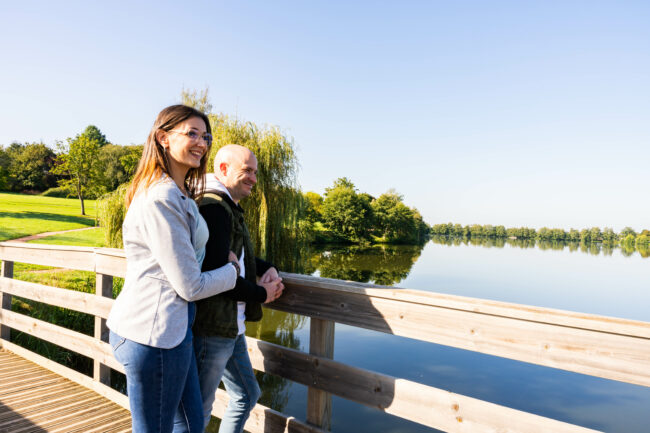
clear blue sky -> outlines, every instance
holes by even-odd
[[[650,1],[335,1],[73,2],[30,1],[3,2],[0,8],[0,144],[43,140],[47,145],[81,132],[88,124],[95,124],[116,144],[142,143],[159,109],[178,101],[181,89],[209,89],[214,109],[258,123],[278,125],[296,141],[301,165],[299,180],[303,189],[320,193],[338,177],[348,176],[361,191],[377,196],[392,187],[404,195],[407,204],[419,208],[428,223],[447,222],[583,228],[588,226],[650,228]]]

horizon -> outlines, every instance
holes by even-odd
[[[52,147],[55,141],[74,136],[93,123],[115,144],[143,144],[155,116],[165,106],[179,102],[181,89],[198,90],[209,88],[213,110],[260,124],[278,125],[294,141],[301,168],[297,180],[303,190],[321,193],[339,177],[348,177],[360,191],[376,197],[393,188],[432,225],[446,223],[562,228],[610,227],[618,234],[626,225],[638,232],[649,228],[648,171],[650,156],[650,27],[650,4],[633,0],[617,3],[574,1],[558,4],[499,1],[488,4],[475,1],[462,4],[338,2],[300,4],[252,2],[244,4],[116,2],[109,5],[78,2],[59,4],[40,1],[4,6],[6,24],[0,30],[7,65],[0,73],[1,109],[0,145],[41,141]]]

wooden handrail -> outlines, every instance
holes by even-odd
[[[527,362],[650,387],[650,323],[449,295],[282,273],[286,294],[267,307],[312,317],[313,347],[306,353],[250,338],[248,344],[254,368],[309,386],[308,421],[323,426],[327,417],[329,395],[333,394],[384,410],[389,413],[444,431],[456,431],[459,422],[481,431],[508,426],[508,431],[537,432],[553,431],[584,432],[591,430],[452,393],[414,382],[375,373],[333,361],[331,349],[334,341],[333,324],[340,323]],[[16,345],[7,341],[5,327],[14,328],[90,357],[95,361],[95,382],[105,382],[109,367],[123,372],[121,365],[114,360],[102,327],[112,304],[108,282],[112,276],[124,277],[126,270],[126,261],[122,250],[0,242],[0,258],[8,270],[15,261],[90,271],[97,273],[97,296],[12,279],[11,272],[6,272],[0,280],[2,343],[10,349]],[[6,298],[18,296],[94,315],[96,319],[95,338],[9,311]],[[266,408],[257,408],[251,420],[253,431],[318,431],[318,429]],[[228,397],[218,394],[219,401]]]

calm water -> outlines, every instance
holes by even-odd
[[[305,272],[326,277],[348,279],[409,288],[640,320],[650,322],[650,259],[637,252],[597,247],[586,248],[575,245],[544,244],[530,247],[512,242],[486,243],[475,245],[438,239],[423,247],[323,248],[314,252],[304,264]],[[341,325],[336,325],[335,360],[378,372],[407,379],[517,409],[608,432],[647,433],[650,429],[650,388],[646,388],[553,369]],[[429,432],[433,430],[339,398],[333,397],[332,431],[339,432]],[[263,325],[249,329],[249,335],[303,350],[309,347],[309,322],[302,317],[266,310]],[[306,411],[306,387],[269,375],[260,375],[264,392],[262,403],[304,420]]]

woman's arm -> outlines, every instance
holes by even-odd
[[[187,209],[187,205],[184,201],[189,199],[181,195],[180,191],[170,190],[148,198],[142,207],[142,231],[145,237],[144,241],[174,290],[179,296],[188,301],[193,301],[215,295],[224,292],[233,288],[236,282],[237,272],[233,265],[227,264],[208,272],[201,272],[192,244]]]

